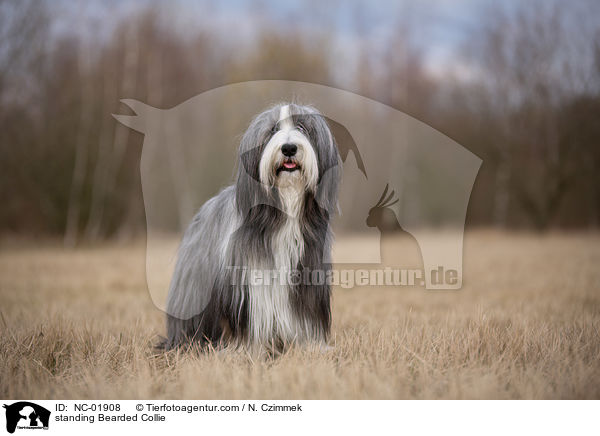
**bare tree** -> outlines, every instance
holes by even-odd
[[[66,226],[63,241],[64,245],[71,247],[76,244],[79,230],[79,225],[82,205],[81,200],[82,192],[85,180],[89,153],[88,146],[88,142],[93,120],[93,93],[91,88],[85,79],[90,73],[92,63],[91,54],[91,48],[84,41],[80,41],[80,48],[78,56],[79,74],[81,78],[80,85],[80,92],[81,100],[79,124],[77,129],[75,158],[68,205]]]

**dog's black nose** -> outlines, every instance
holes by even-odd
[[[281,148],[282,153],[286,156],[290,157],[295,155],[297,151],[297,145],[289,143],[285,143]]]

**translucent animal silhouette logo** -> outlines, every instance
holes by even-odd
[[[433,128],[391,107],[349,92],[325,86],[299,82],[266,80],[232,84],[200,94],[170,109],[158,109],[134,100],[122,100],[134,111],[135,115],[114,115],[121,123],[145,135],[140,166],[148,233],[146,270],[149,290],[156,305],[163,309],[180,235],[201,205],[230,183],[236,162],[239,139],[253,117],[275,103],[294,100],[315,106],[327,119],[338,144],[343,166],[338,213],[333,224],[338,244],[334,244],[333,262],[338,265],[392,263],[394,259],[384,259],[381,246],[395,244],[392,234],[396,232],[413,238],[422,259],[424,287],[428,289],[459,289],[462,285],[462,255],[464,224],[470,195],[482,159]],[[362,234],[359,249],[344,249],[344,236]],[[437,281],[434,276],[441,268],[457,276],[450,283]]]

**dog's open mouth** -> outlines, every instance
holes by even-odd
[[[277,170],[277,174],[278,174],[283,171],[288,172],[292,172],[300,169],[300,167],[295,161],[291,160],[287,160],[282,163],[282,164]]]

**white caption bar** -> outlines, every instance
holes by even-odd
[[[532,435],[598,434],[598,401],[297,401],[248,400],[244,401],[179,401],[163,400],[87,401],[4,400],[5,408],[0,423],[3,428],[0,432],[8,431],[20,436],[34,435],[91,435],[122,434],[175,435],[194,430],[194,434],[276,434],[280,435],[343,434],[383,434],[488,435]]]

